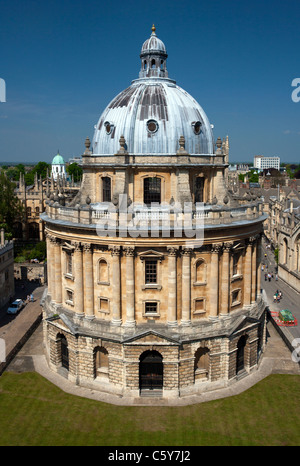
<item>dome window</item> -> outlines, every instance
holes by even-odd
[[[147,123],[147,128],[148,132],[153,133],[157,132],[159,126],[158,125],[157,121],[153,120],[148,120]]]
[[[200,121],[195,121],[197,122],[193,122],[192,124],[194,132],[194,133],[198,135],[199,133],[200,135],[201,127],[202,125]]]
[[[106,130],[106,134],[111,134],[113,127],[113,126],[110,122],[106,121],[104,124]]]

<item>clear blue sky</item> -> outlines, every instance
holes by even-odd
[[[282,161],[300,162],[300,104],[292,101],[292,80],[300,76],[299,46],[300,0],[266,0],[258,1],[226,0],[187,1],[173,0],[116,0],[112,2],[99,0],[0,0],[0,77],[6,81],[6,102],[0,103],[0,161],[33,162],[44,161],[51,162],[58,149],[65,159],[83,153],[85,136],[93,137],[93,128],[105,107],[115,95],[130,85],[131,81],[139,76],[140,64],[139,54],[143,42],[150,36],[152,24],[156,25],[156,33],[167,47],[169,76],[188,92],[201,104],[214,128],[215,138],[229,136],[230,146],[230,161],[253,161],[253,156],[257,154],[281,156]]]

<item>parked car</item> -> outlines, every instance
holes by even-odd
[[[281,310],[279,313],[279,318],[281,321],[290,323],[295,321],[295,319],[293,315],[290,310],[284,309],[286,310]]]
[[[7,310],[7,314],[16,314],[24,307],[24,303],[22,299],[16,299],[13,303],[12,302]]]

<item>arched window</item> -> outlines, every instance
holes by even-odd
[[[195,283],[198,284],[205,284],[206,282],[206,274],[207,268],[206,263],[203,259],[200,259],[196,262],[195,267]]]
[[[109,278],[108,265],[105,259],[100,259],[98,263],[98,282],[104,284],[108,284],[109,282]]]
[[[209,370],[209,349],[206,347],[199,347],[195,353],[194,367],[194,371],[195,381],[197,380],[206,379],[208,378]]]
[[[148,69],[147,68],[147,62],[145,59],[144,64],[144,70]]]
[[[151,62],[151,68],[154,69],[156,68],[156,64],[154,58]]]
[[[152,202],[153,203],[161,203],[161,179],[157,177],[149,177],[144,179],[144,203],[148,206],[150,206]]]
[[[96,347],[94,350],[94,371],[95,377],[107,377],[108,379],[108,366],[109,368],[108,359],[108,351],[103,347]]]
[[[103,177],[102,180],[102,201],[105,202],[111,202],[111,178],[109,177]]]
[[[35,222],[30,222],[28,226],[29,232],[29,238],[32,239],[38,239],[39,237],[39,224]]]
[[[283,263],[286,264],[287,264],[288,260],[288,246],[286,238],[284,238],[283,243]]]

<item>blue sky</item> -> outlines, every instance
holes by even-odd
[[[300,0],[266,0],[249,2],[238,0],[181,1],[177,0],[117,0],[113,2],[98,0],[44,0],[0,0],[0,77],[6,82],[6,102],[0,102],[0,161],[31,162],[46,161],[50,163],[58,149],[65,159],[82,154],[86,136],[92,139],[94,126],[109,101],[138,77],[140,66],[139,52],[143,43],[150,35],[153,22],[158,36],[167,47],[169,77],[193,96],[203,108],[214,127],[215,138],[229,136],[230,148],[230,161],[253,161],[253,155],[280,156],[283,162],[300,162],[300,104],[292,101],[292,80],[300,76],[299,48]]]

